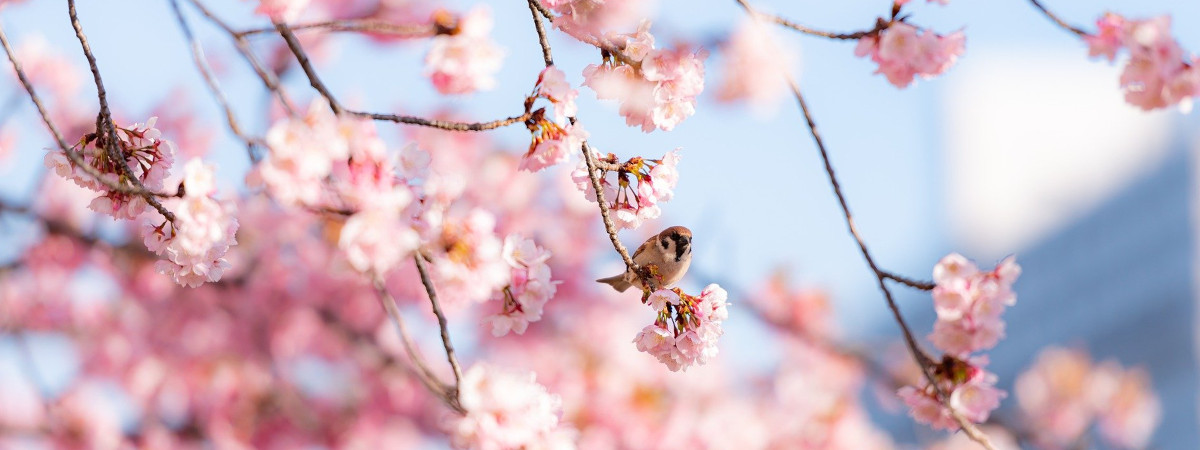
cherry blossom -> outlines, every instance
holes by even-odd
[[[502,289],[502,311],[487,318],[492,323],[492,333],[496,338],[510,333],[523,334],[527,328],[529,323],[541,320],[545,304],[555,295],[557,282],[551,280],[551,271],[546,262],[551,256],[550,252],[536,245],[533,241],[511,233],[505,238],[503,246],[503,256],[511,271],[511,283]]]
[[[861,38],[855,50],[855,55],[861,57],[869,56],[878,66],[876,72],[884,75],[894,85],[899,88],[905,88],[913,82],[915,75],[928,79],[940,75],[952,66],[965,49],[965,34],[960,30],[945,36],[902,22],[895,22],[883,31]]]
[[[984,423],[1006,394],[995,387],[997,376],[983,369],[987,363],[986,358],[977,358],[967,362],[947,355],[934,371],[935,379],[941,388],[949,397],[948,403],[969,422]],[[923,377],[917,387],[905,386],[899,389],[898,394],[901,399],[910,409],[909,413],[917,421],[928,424],[935,429],[957,430],[959,426],[946,406],[938,398],[936,390]]]
[[[169,199],[163,204],[175,214],[175,222],[164,221],[160,223],[151,220],[143,223],[144,240],[148,249],[166,258],[156,263],[156,269],[161,273],[169,275],[180,285],[195,287],[205,282],[219,281],[230,265],[224,257],[230,246],[236,244],[235,234],[238,228],[238,224],[232,203],[219,201],[214,198],[216,191],[213,176],[213,169],[197,158],[187,162],[183,184],[186,194],[180,199]]]
[[[1145,373],[1138,369],[1127,369],[1111,360],[1096,365],[1084,351],[1051,347],[1042,351],[1031,367],[1017,377],[1015,387],[1017,400],[1026,421],[1040,425],[1029,428],[1039,445],[1049,448],[1067,448],[1082,439],[1093,425],[1097,425],[1101,437],[1110,445],[1122,448],[1144,448],[1161,418],[1161,408]]]
[[[302,118],[285,118],[275,123],[267,132],[266,141],[271,153],[247,175],[247,185],[264,187],[276,201],[286,205],[299,206],[305,205],[314,206],[320,204],[322,192],[322,182],[333,170],[334,161],[343,160],[349,156],[349,146],[340,128],[340,119],[333,115],[324,99],[318,98],[312,102],[306,115]]]
[[[718,354],[717,340],[723,333],[722,322],[728,318],[727,303],[727,292],[718,285],[712,284],[704,289],[698,297],[685,294],[677,288],[647,292],[646,303],[657,312],[656,322],[642,329],[633,341],[639,351],[651,354],[673,371],[685,370],[692,366],[705,364]]]
[[[456,418],[450,423],[451,441],[455,447],[480,449],[533,448],[563,448],[559,444],[568,439],[571,431],[560,426],[560,416],[562,412],[562,402],[560,397],[551,393],[543,386],[537,383],[535,374],[503,369],[484,364],[477,364],[466,371],[463,376],[459,397],[466,412],[461,418]]]
[[[578,91],[572,88],[566,80],[565,75],[562,71],[553,66],[548,66],[539,75],[536,92],[538,96],[545,98],[553,104],[555,111],[555,123],[564,124],[567,118],[576,116],[577,106],[575,101],[578,96]]]
[[[962,357],[974,352],[993,347],[1004,334],[1004,323],[1000,318],[1006,307],[1015,304],[1016,296],[1012,291],[1011,286],[1021,272],[1013,257],[1007,258],[999,263],[992,272],[980,272],[974,263],[957,254],[950,254],[942,259],[934,268],[934,280],[936,285],[932,293],[934,304],[938,319],[929,338],[937,347],[954,355]]]
[[[618,227],[634,229],[638,227],[646,220],[658,218],[662,211],[657,204],[670,200],[673,196],[674,188],[678,181],[677,165],[679,160],[679,148],[656,160],[649,160],[637,157],[621,164],[619,170],[601,173],[601,184],[614,221]],[[572,179],[588,200],[597,201],[594,189],[587,174],[586,162],[581,162],[572,175]],[[595,152],[595,158],[599,161],[611,164],[618,164],[615,155],[602,156]],[[637,187],[632,186],[632,181],[636,181]]]
[[[717,98],[722,101],[744,100],[758,107],[769,107],[785,97],[787,90],[787,75],[795,64],[795,52],[780,44],[772,35],[772,31],[756,21],[745,21],[736,28],[722,48],[724,56],[723,75],[721,83],[717,90]]]
[[[425,60],[425,72],[439,92],[445,94],[465,94],[480,90],[491,90],[496,84],[494,76],[500,69],[505,53],[488,35],[492,31],[493,23],[490,9],[480,6],[472,9],[462,16],[454,33],[435,36]]]
[[[547,0],[542,3],[559,15],[553,22],[556,27],[571,35],[581,39],[587,39],[606,35],[607,33],[631,28],[645,17],[645,10],[656,2],[643,0]]]
[[[645,133],[658,129],[669,131],[695,112],[696,98],[704,89],[704,72],[703,61],[707,54],[703,50],[694,52],[685,48],[667,49],[653,48],[653,36],[648,32],[649,22],[642,24],[636,33],[610,35],[605,38],[617,49],[628,48],[631,52],[608,56],[603,63],[589,65],[584,70],[584,83],[596,92],[597,98],[618,100],[620,104],[620,114],[625,117],[628,125],[640,127]]]
[[[276,22],[291,22],[297,19],[299,16],[309,4],[311,0],[259,0],[259,4],[255,10],[255,13],[266,16]]]
[[[1142,20],[1130,20],[1110,12],[1097,19],[1097,34],[1084,36],[1091,57],[1103,57],[1113,62],[1121,49],[1127,49],[1130,56],[1120,77],[1120,85],[1125,92],[1126,101],[1145,110],[1164,108],[1176,104],[1189,111],[1193,97],[1200,95],[1200,58],[1185,53],[1170,33],[1171,19],[1168,15]]]

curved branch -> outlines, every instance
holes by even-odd
[[[886,271],[881,271],[881,275],[885,278],[892,280],[909,287],[924,291],[931,291],[936,287],[936,283],[912,279]]]
[[[455,402],[459,402],[459,388],[462,376],[462,372],[453,346],[449,334],[448,329],[447,320],[441,309],[436,291],[427,271],[422,255],[418,253],[413,256],[417,268],[423,285],[431,303],[433,312],[437,318],[442,342],[446,353],[448,362],[452,369],[455,381],[454,388],[452,394]]]
[[[437,27],[428,25],[398,25],[378,20],[362,19],[354,20],[334,20],[312,23],[292,25],[288,27],[294,31],[323,30],[329,32],[358,32],[394,36],[405,38],[418,38],[431,37],[437,35]],[[270,28],[260,28],[237,31],[230,30],[235,39],[260,34],[273,33],[278,30],[273,27]]]
[[[371,280],[387,314],[396,328],[408,357],[415,368],[416,375],[429,391],[443,400],[445,404],[460,414],[466,412],[457,400],[457,387],[454,391],[456,396],[451,397],[448,391],[449,387],[439,380],[435,374],[429,368],[424,359],[416,348],[401,317],[395,300],[387,290],[381,278],[377,275]]]
[[[422,126],[452,131],[485,131],[525,122],[533,115],[529,113],[518,116],[486,122],[473,123],[428,119],[419,117],[390,114],[363,112],[350,110],[344,110],[345,114],[381,121],[388,121],[405,124]]]
[[[250,137],[243,132],[234,112],[229,103],[226,96],[207,61],[202,48],[183,15],[177,0],[171,0],[172,9],[179,25],[189,43],[195,66],[205,81],[213,97],[224,112],[228,126],[231,132],[243,141],[247,147],[247,152],[251,162],[257,162],[258,158],[254,150],[256,146],[265,147],[265,143],[261,139]]]
[[[1060,27],[1080,37],[1090,35],[1081,28],[1071,25],[1044,7],[1039,0],[1030,0],[1034,7],[1044,14],[1050,20]]]

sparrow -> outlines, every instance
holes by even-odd
[[[633,261],[640,267],[655,266],[664,287],[675,283],[682,279],[691,264],[691,232],[688,228],[680,226],[672,226],[651,237],[638,247],[632,257]],[[619,292],[623,292],[632,286],[642,288],[642,279],[635,273],[627,269],[625,273],[610,277],[598,279],[597,282],[608,284]]]

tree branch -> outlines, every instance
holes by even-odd
[[[251,49],[246,38],[237,36],[235,30],[205,7],[199,0],[190,0],[193,6],[211,22],[221,28],[234,39],[235,46],[247,61],[269,91],[277,96],[281,104],[291,117],[297,116],[294,108],[283,87],[279,84],[279,80],[271,71],[267,70],[265,66]]]
[[[68,13],[77,38],[80,43],[93,77],[97,92],[100,110],[97,120],[97,132],[105,136],[105,145],[108,155],[122,172],[135,189],[133,194],[141,196],[145,201],[171,222],[175,221],[175,215],[163,206],[155,196],[165,196],[150,191],[145,188],[129,166],[124,154],[119,148],[119,140],[107,100],[107,96],[95,56],[92,52],[77,15],[75,0],[68,0]]]
[[[359,32],[401,37],[402,38],[418,38],[431,37],[437,35],[437,27],[426,25],[398,25],[378,20],[364,19],[356,19],[354,20],[334,20],[312,23],[292,25],[288,27],[294,31],[323,30],[329,32]],[[258,34],[273,33],[278,29],[273,28],[261,28],[238,31],[232,31],[232,35],[236,38],[241,38]]]
[[[242,130],[233,110],[229,104],[226,96],[207,61],[202,48],[183,15],[177,0],[171,0],[171,6],[180,27],[189,43],[194,63],[207,85],[211,94],[225,114],[229,130],[246,144],[248,155],[252,163],[257,162],[259,158],[254,150],[256,146],[265,147],[265,143],[261,139],[248,136]]]
[[[422,255],[418,252],[414,256],[414,261],[420,275],[421,281],[430,300],[434,314],[437,318],[441,337],[448,362],[452,369],[455,382],[452,394],[454,402],[459,402],[459,387],[461,382],[462,374],[461,368],[458,361],[449,335],[447,322],[446,318],[441,309],[434,286],[428,274]]]
[[[1051,12],[1043,6],[1039,0],[1030,0],[1033,6],[1045,15],[1050,20],[1060,27],[1080,37],[1086,36],[1089,34],[1081,28],[1071,25]]]
[[[442,399],[445,404],[461,415],[465,412],[457,398],[457,387],[454,388],[454,397],[450,396],[448,391],[449,387],[439,380],[429,368],[424,359],[416,348],[399,313],[398,307],[395,300],[387,290],[381,278],[377,275],[373,277],[374,287],[387,314],[396,328],[408,357],[416,369],[416,374],[420,380],[430,392]]]

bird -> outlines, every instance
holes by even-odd
[[[663,286],[669,286],[681,280],[690,266],[692,233],[688,228],[681,226],[672,226],[651,237],[638,247],[632,257],[634,263],[641,267],[654,266],[661,277]],[[597,282],[611,285],[617,292],[623,292],[632,286],[643,288],[641,276],[628,269],[624,273],[610,277],[598,279]]]

